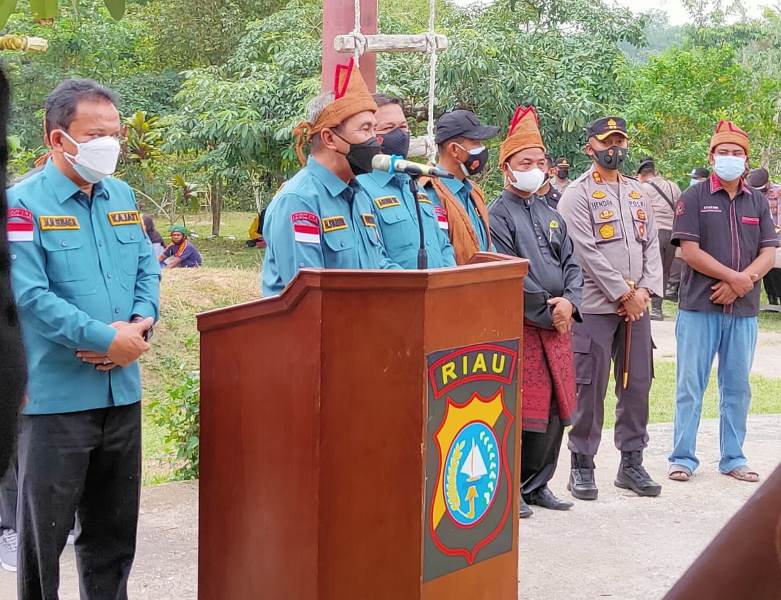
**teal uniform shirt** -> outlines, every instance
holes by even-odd
[[[464,206],[472,224],[477,236],[481,251],[494,251],[493,247],[489,248],[487,232],[471,197],[472,185],[466,178],[462,181],[456,178],[451,179],[443,178],[442,181],[454,195]],[[432,187],[431,192],[435,194]],[[446,170],[442,167],[438,167],[444,170]]]
[[[409,175],[375,171],[358,177],[358,181],[372,199],[385,246],[390,259],[405,269],[416,269],[418,251],[420,247],[419,227],[415,203],[409,187]],[[425,243],[429,268],[451,267],[456,265],[454,251],[447,233],[447,220],[437,199],[422,191],[420,191],[420,205],[424,228]]]
[[[134,316],[159,318],[160,270],[151,244],[143,231],[133,192],[128,185],[112,177],[94,185],[91,200],[49,160],[43,169],[8,190],[9,223],[16,223],[11,249],[13,290],[19,310],[29,371],[28,398],[22,410],[27,414],[52,414],[73,412],[138,403],[142,394],[139,364],[135,363],[125,368],[116,367],[108,372],[100,372],[74,355],[78,349],[106,353],[116,333],[109,323],[129,320]]]
[[[350,186],[310,156],[307,165],[282,187],[268,207],[263,229],[263,237],[267,244],[262,273],[262,291],[264,296],[280,294],[301,268],[366,269],[400,268],[387,257],[370,199],[355,181]]]

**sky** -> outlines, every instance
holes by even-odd
[[[662,10],[668,13],[671,25],[680,25],[685,24],[688,20],[688,15],[680,0],[646,0],[639,2],[636,0],[616,0],[620,3],[630,8],[635,12],[642,12],[654,9]],[[741,0],[747,11],[748,17],[756,17],[760,15],[764,5],[773,5],[776,0]]]

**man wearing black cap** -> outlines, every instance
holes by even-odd
[[[439,167],[451,173],[455,179],[420,178],[427,192],[435,194],[440,201],[442,214],[438,216],[447,220],[449,237],[454,249],[457,264],[466,264],[476,252],[492,250],[488,213],[483,192],[470,178],[483,170],[488,158],[488,151],[483,142],[497,135],[499,127],[482,125],[475,114],[466,110],[455,110],[442,115],[436,125],[435,140],[438,146]]]
[[[777,233],[779,229],[779,221],[778,217],[779,207],[779,202],[781,199],[781,186],[769,183],[769,172],[764,168],[758,168],[750,171],[746,179],[747,185],[761,192],[767,200],[770,208],[770,211]],[[768,299],[769,304],[773,305],[777,305],[781,304],[781,268],[773,268],[763,277],[763,283]]]
[[[570,165],[567,159],[562,157],[557,160],[555,165],[551,170],[551,185],[561,194],[570,185],[571,181],[569,178]]]
[[[673,182],[658,174],[654,160],[650,157],[646,157],[641,160],[638,170],[638,180],[645,184],[646,195],[650,198],[650,202],[654,213],[658,233],[660,254],[663,268],[663,290],[666,290],[671,267],[676,253],[676,247],[671,244],[672,227],[673,223],[675,206],[681,194],[680,188]],[[662,305],[662,297],[652,297],[650,315],[651,320],[663,320]]]
[[[589,124],[585,152],[593,161],[592,167],[567,187],[559,203],[559,212],[564,216],[574,243],[577,257],[584,273],[581,312],[583,322],[573,324],[573,341],[578,389],[577,407],[569,435],[572,464],[569,487],[576,499],[596,500],[598,492],[594,477],[594,459],[600,442],[605,400],[612,361],[614,366],[617,396],[615,442],[622,456],[615,484],[643,496],[658,496],[662,487],[653,481],[642,465],[643,451],[647,444],[648,402],[652,373],[652,351],[650,323],[646,308],[650,299],[662,293],[662,271],[654,215],[649,199],[641,183],[619,173],[627,155],[628,139],[624,118],[606,117]]]

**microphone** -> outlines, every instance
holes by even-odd
[[[404,173],[413,177],[422,176],[445,178],[454,178],[453,175],[441,169],[434,167],[405,160],[400,157],[395,155],[377,154],[372,158],[372,168],[379,171]]]

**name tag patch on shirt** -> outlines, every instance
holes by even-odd
[[[722,209],[718,206],[714,205],[705,205],[700,209],[700,213],[723,213]]]
[[[752,217],[744,216],[740,219],[742,223],[748,225],[759,225],[760,221],[758,217]]]
[[[347,229],[348,225],[344,217],[342,216],[335,216],[331,217],[323,217],[322,222],[323,231],[327,233],[328,232],[344,229]]]
[[[115,211],[107,213],[109,221],[112,226],[119,226],[126,225],[141,224],[141,220],[139,211],[136,210],[132,211]]]
[[[42,231],[53,230],[79,230],[80,226],[78,220],[75,216],[40,216],[39,221],[40,227]]]
[[[363,222],[366,227],[376,227],[376,220],[374,215],[372,214],[361,214]]]
[[[384,196],[373,199],[378,209],[383,209],[391,207],[400,205],[400,200],[395,196]]]
[[[435,211],[438,224],[440,228],[444,230],[448,230],[449,228],[448,218],[446,209],[443,207],[435,207]]]
[[[421,203],[432,204],[432,202],[428,196],[424,193],[418,193],[418,201]]]
[[[10,208],[7,214],[7,238],[9,242],[19,242],[32,241],[34,232],[34,219],[31,211],[25,209],[15,208]]]

